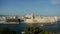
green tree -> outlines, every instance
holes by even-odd
[[[26,34],[49,34],[49,31],[44,30],[38,27],[37,27],[29,26],[31,27],[26,27],[24,31],[25,33]]]
[[[16,32],[12,31],[9,30],[11,29],[5,28],[0,28],[0,34],[16,34]]]

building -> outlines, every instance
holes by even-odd
[[[6,17],[4,16],[1,17],[0,15],[0,23],[2,23],[6,22]]]
[[[23,21],[26,23],[51,23],[52,24],[56,22],[57,20],[57,18],[55,17],[51,17],[39,16],[34,16],[33,14],[29,14],[25,16],[27,18]]]

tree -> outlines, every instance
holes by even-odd
[[[16,32],[12,31],[11,32],[9,28],[0,28],[0,34],[16,34]]]
[[[42,29],[38,27],[29,27],[25,28],[24,32],[25,30],[25,34],[40,34],[38,33],[42,34],[45,34],[45,31]],[[46,30],[46,32],[47,32],[47,31]]]

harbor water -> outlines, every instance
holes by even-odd
[[[27,26],[29,25],[24,23],[25,22],[20,22],[20,24],[0,24],[0,28],[3,27],[9,28],[12,32],[13,31],[17,32],[17,34],[21,34],[22,30],[23,32],[26,25]],[[48,25],[48,24],[43,26],[42,28],[43,28],[52,32],[60,32],[60,22],[56,22],[58,23],[54,25]]]

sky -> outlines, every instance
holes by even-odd
[[[60,16],[60,0],[0,0],[0,15],[25,15],[30,13],[34,13],[35,14],[40,15],[53,16]]]

